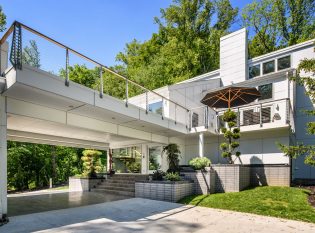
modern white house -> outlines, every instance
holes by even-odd
[[[305,42],[248,60],[247,39],[246,29],[242,29],[221,38],[220,45],[220,69],[168,86],[162,87],[156,90],[148,90],[116,73],[118,79],[125,81],[126,96],[123,100],[104,94],[102,89],[106,84],[106,78],[100,72],[100,85],[97,91],[73,82],[43,69],[39,69],[22,63],[21,54],[22,29],[47,40],[55,46],[64,50],[65,58],[65,70],[69,65],[69,54],[74,54],[110,72],[116,74],[105,66],[50,38],[16,21],[1,40],[0,115],[1,128],[0,149],[0,214],[7,214],[6,186],[7,140],[106,150],[113,155],[115,172],[130,172],[148,174],[159,168],[167,170],[167,159],[161,155],[162,148],[171,142],[180,145],[181,155],[180,165],[187,165],[190,159],[197,156],[209,158],[213,164],[224,164],[228,162],[221,156],[219,146],[223,139],[219,129],[221,124],[220,117],[225,109],[212,109],[200,103],[206,93],[224,88],[228,86],[257,87],[262,95],[256,102],[233,109],[239,114],[238,123],[241,131],[240,148],[242,155],[235,163],[261,165],[291,166],[292,178],[315,179],[315,169],[305,165],[302,157],[292,161],[277,148],[277,142],[289,145],[299,142],[306,144],[315,144],[315,138],[306,133],[305,124],[312,119],[302,114],[301,109],[313,109],[314,105],[306,95],[304,88],[288,80],[294,73],[301,59],[315,57],[313,40]],[[127,91],[131,84],[144,91],[141,95],[129,97]],[[127,167],[128,161],[133,161],[132,166]]]

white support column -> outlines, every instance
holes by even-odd
[[[199,157],[204,157],[204,133],[200,132],[202,133],[199,133]]]
[[[1,50],[0,65],[1,63],[0,68],[0,76],[8,67],[8,42],[4,42],[1,46]]]
[[[0,95],[0,222],[5,222],[7,218],[7,125],[6,104],[6,98]]]
[[[111,149],[107,149],[106,151],[107,161],[106,168],[107,172],[109,172],[110,166],[110,156],[109,155],[110,151],[109,150]]]
[[[141,174],[148,174],[149,170],[148,172],[148,148],[146,144],[141,144],[141,158],[142,156],[141,161]]]

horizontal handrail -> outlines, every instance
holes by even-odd
[[[86,56],[79,52],[55,40],[48,36],[47,36],[40,32],[24,24],[17,21],[14,21],[12,25],[10,27],[5,33],[3,37],[1,38],[0,42],[2,45],[5,41],[13,31],[15,25],[18,24],[23,28],[31,32],[32,33],[37,35],[61,47],[77,55],[82,58],[95,64],[99,66],[105,70],[120,78],[125,80],[142,89],[147,92],[150,92],[174,104],[186,110],[187,111],[189,111],[189,109],[182,105],[177,103],[178,102],[173,101],[154,91],[142,86],[139,84],[135,82],[120,74],[99,62]]]
[[[242,105],[238,107],[236,107],[230,108],[233,110],[241,109],[244,108],[251,107],[259,105],[264,105],[273,103],[277,102],[286,101],[290,99],[288,98],[280,98],[282,99],[272,100],[271,100],[263,102],[258,102],[245,105]],[[221,110],[215,111],[218,113],[226,111],[225,109]]]

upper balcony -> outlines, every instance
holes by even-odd
[[[240,127],[242,133],[243,132],[271,129],[276,129],[290,127],[293,132],[295,131],[294,116],[294,112],[289,98],[282,99],[262,102],[258,103],[254,103],[246,105],[236,108],[231,109],[238,114],[237,122],[237,126]],[[198,108],[190,110],[190,117],[189,128],[191,133],[198,132],[202,132],[207,131],[211,133],[219,133],[221,127],[226,127],[225,123],[222,120],[222,116],[225,110],[221,110],[217,111],[211,109],[205,106]]]

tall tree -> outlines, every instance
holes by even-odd
[[[40,68],[40,52],[39,52],[37,44],[35,40],[30,40],[29,43],[30,45],[23,48],[22,55],[22,62],[31,66],[38,68]]]
[[[155,20],[159,27],[158,32],[152,35],[151,39],[143,43],[135,40],[126,45],[125,51],[118,54],[116,59],[122,63],[128,77],[151,89],[175,83],[189,78],[218,68],[219,64],[219,45],[220,37],[227,33],[237,14],[238,9],[231,6],[229,0],[220,0],[216,1],[204,0],[173,0],[173,3],[167,9],[161,9],[161,16]]]
[[[5,30],[6,20],[6,16],[3,11],[1,5],[0,7],[0,32],[4,31]]]
[[[314,38],[315,34],[315,0],[256,0],[246,6],[242,11],[242,18],[244,26],[249,28],[252,39],[250,42],[249,47],[250,56],[253,57],[274,51],[282,47],[290,46],[303,41]]]
[[[314,104],[315,102],[315,78],[314,80],[315,72],[315,58],[311,59],[303,59],[300,63],[297,70],[297,76],[292,79],[300,85],[305,86],[306,94]],[[284,152],[284,154],[292,158],[296,158],[299,156],[305,156],[305,163],[315,167],[315,144],[311,145],[304,145],[300,143],[294,146],[286,146],[282,144],[279,144],[279,148]],[[311,110],[306,110],[302,111],[312,120],[306,124],[307,133],[311,135],[315,135],[315,110],[313,109]]]

